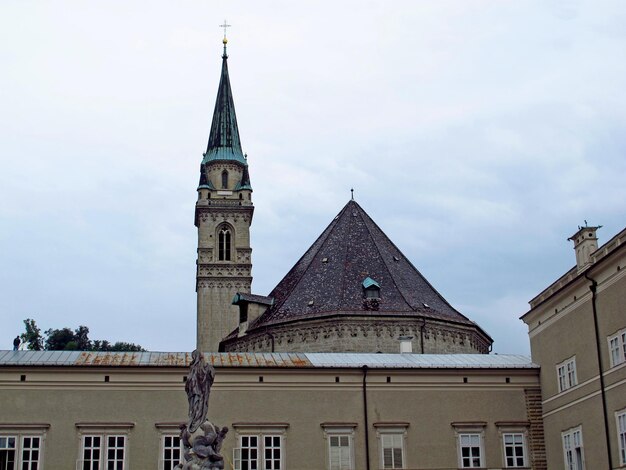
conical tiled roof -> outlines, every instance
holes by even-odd
[[[296,264],[269,295],[274,298],[274,304],[251,325],[251,330],[291,321],[311,319],[332,315],[410,316],[416,315],[464,324],[476,325],[452,307],[428,282],[357,203],[351,199],[347,204]],[[363,282],[368,278],[380,287],[380,299],[375,309],[367,308]]]

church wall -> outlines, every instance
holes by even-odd
[[[156,468],[160,448],[158,423],[175,423],[186,421],[187,405],[183,379],[188,369],[158,367],[108,368],[82,367],[21,369],[0,368],[0,428],[9,423],[50,423],[44,451],[46,469],[73,468],[79,455],[79,423],[129,424],[127,457],[128,469]],[[502,464],[502,444],[500,432],[503,422],[511,423],[522,432],[527,433],[528,421],[525,390],[538,387],[537,369],[431,370],[369,369],[367,377],[368,425],[371,469],[379,468],[380,442],[377,433],[386,426],[399,426],[405,429],[405,468],[457,468],[457,447],[455,431],[469,425],[478,428],[483,436],[487,468],[500,468]],[[234,368],[218,368],[209,404],[209,416],[214,423],[230,428],[222,453],[230,461],[242,426],[284,426],[283,442],[284,468],[296,470],[318,470],[326,468],[327,445],[323,424],[354,426],[353,445],[356,469],[365,469],[365,421],[363,411],[363,371],[357,368]],[[26,381],[20,382],[20,374],[26,374]]]
[[[252,279],[251,274],[252,267],[249,228],[252,218],[253,208],[250,202],[244,203],[236,200],[226,201],[215,199],[197,204],[196,221],[198,228],[198,253],[196,290],[197,294],[197,347],[203,351],[218,351],[219,342],[238,326],[238,308],[232,305],[232,300],[237,292],[250,292]],[[218,233],[224,224],[228,225],[232,234],[230,260],[219,260]]]
[[[214,162],[207,166],[207,175],[213,186],[217,191],[224,190],[233,190],[237,184],[242,180],[243,168],[238,164]],[[223,171],[228,171],[227,183],[228,182],[226,189],[222,187],[222,175]]]
[[[272,352],[272,346],[276,352],[371,352],[396,353],[400,352],[400,336],[413,336],[411,342],[414,353],[421,353],[421,320],[403,321],[378,317],[363,319],[354,318],[311,321],[304,323],[292,322],[285,326],[275,326],[269,332],[252,332],[247,336],[241,337],[235,342],[225,344],[225,351]],[[490,347],[472,330],[440,322],[429,321],[424,328],[424,354],[487,353]]]
[[[197,296],[198,313],[197,320],[197,345],[206,345],[203,351],[217,351],[220,340],[238,326],[239,316],[239,310],[237,306],[232,305],[232,299],[239,292],[250,292],[250,283],[245,281],[224,279],[222,280],[215,280],[199,281]]]

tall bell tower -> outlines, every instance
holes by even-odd
[[[237,292],[250,292],[252,279],[251,268],[250,228],[254,209],[251,198],[252,191],[248,170],[247,156],[242,152],[227,64],[227,40],[224,36],[221,74],[207,149],[204,154],[200,169],[200,180],[195,211],[195,225],[198,229],[197,272],[196,277],[197,307],[197,347],[200,351],[217,352],[220,341],[238,325],[238,308],[232,305],[232,300]]]

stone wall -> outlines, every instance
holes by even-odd
[[[411,319],[379,318],[334,317],[315,321],[295,322],[263,330],[259,332],[255,331],[224,344],[225,351],[250,352],[324,352],[367,352],[396,353],[400,352],[400,336],[411,336],[413,353],[439,354],[472,353],[489,353],[489,345],[482,335],[469,325],[454,324],[428,319],[424,322],[422,318]]]

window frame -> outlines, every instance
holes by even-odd
[[[381,469],[402,469],[407,468],[406,454],[407,456],[406,447],[407,429],[410,423],[374,423],[378,440],[379,450],[379,464]],[[399,437],[400,441],[401,461],[399,466],[395,466],[395,456],[392,451],[392,467],[385,467],[385,449],[384,438],[390,436]],[[392,450],[397,447],[391,446]]]
[[[580,468],[582,470],[586,469],[584,455],[584,444],[581,424],[579,426],[565,430],[561,434],[561,442],[562,446],[565,470],[577,470]],[[576,455],[575,449],[580,448],[580,464],[579,468],[573,458],[571,462],[568,461],[568,452],[573,452],[572,455]],[[579,440],[579,445],[577,448],[575,440],[577,433]]]
[[[224,224],[218,227],[217,234],[217,247],[218,261],[233,261],[233,248],[234,232],[233,228],[229,225]]]
[[[610,363],[610,368],[615,367],[622,364],[626,362],[626,328],[625,328],[618,331],[611,336],[607,337],[607,341],[609,353]],[[614,340],[616,344],[616,348],[611,344]]]
[[[327,442],[326,446],[326,468],[329,470],[355,470],[355,450],[354,439],[356,423],[320,423],[323,430],[324,438]],[[341,462],[339,462],[339,467],[333,467],[331,446],[331,442],[333,437],[346,437],[348,444],[349,466],[346,468],[341,468]]]
[[[236,470],[241,470],[242,466],[242,461],[241,457],[244,437],[257,437],[257,456],[256,460],[257,466],[257,470],[276,470],[275,465],[275,458],[269,459],[273,461],[270,466],[266,468],[266,461],[265,452],[267,449],[265,441],[266,437],[279,438],[279,464],[278,466],[280,470],[285,470],[286,455],[285,448],[286,432],[289,426],[289,423],[233,423],[237,445],[233,449],[233,468]],[[277,449],[273,444],[268,449]]]
[[[165,462],[166,440],[168,437],[179,438],[179,458],[178,463],[184,463],[184,450],[182,442],[180,438],[180,428],[183,423],[156,423],[155,426],[159,432],[159,461],[158,466],[159,470],[167,470],[165,467]],[[172,469],[175,469],[176,461],[173,457],[172,460]],[[175,447],[171,448],[175,450]]]
[[[129,443],[131,431],[135,424],[130,422],[100,423],[82,423],[76,423],[79,453],[76,463],[77,468],[84,468],[85,440],[86,437],[100,437],[101,441],[98,468],[108,468],[108,455],[109,445],[108,441],[110,437],[123,437],[123,445],[122,470],[128,469],[129,453]]]
[[[626,464],[626,408],[621,410],[620,410],[615,413],[616,423],[616,427],[618,447],[618,452],[620,461],[620,465],[625,466]]]
[[[32,463],[36,463],[37,470],[43,470],[45,465],[45,441],[50,424],[32,423],[34,424],[0,424],[0,438],[15,438],[14,468],[22,470],[24,463],[27,463],[27,469],[32,470]],[[34,438],[39,439],[39,444],[37,448],[37,458],[36,462],[24,462],[24,438]],[[29,450],[33,450],[31,447]]]
[[[558,392],[560,393],[570,389],[578,385],[578,378],[576,364],[576,357],[573,356],[556,365],[557,378]]]
[[[503,468],[529,468],[528,429],[531,423],[525,422],[496,422],[500,436],[502,456],[502,462]],[[508,460],[506,436],[521,436],[522,461],[522,465],[509,465],[507,459]],[[519,444],[513,443],[512,447],[515,448],[519,446]],[[520,456],[513,455],[514,460]]]
[[[458,469],[469,468],[486,468],[485,435],[486,422],[456,422],[451,424],[455,431],[457,454]],[[478,466],[473,465],[470,460],[470,466],[465,466],[463,463],[463,448],[468,446],[463,445],[462,441],[465,436],[478,436],[479,462]],[[470,454],[469,459],[473,458]],[[474,446],[470,446],[472,449]]]

